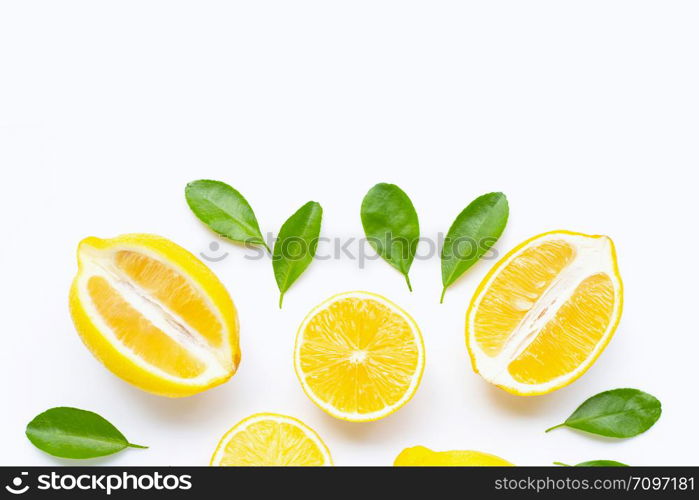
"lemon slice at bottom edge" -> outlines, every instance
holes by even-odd
[[[456,450],[437,452],[423,446],[414,446],[403,450],[396,458],[394,462],[394,466],[513,466],[513,464],[497,456],[490,454],[477,451],[467,450]]]
[[[270,413],[259,413],[251,416],[243,420],[230,429],[221,439],[211,459],[211,466],[324,466],[333,465],[329,450],[315,431],[302,422],[292,417]]]

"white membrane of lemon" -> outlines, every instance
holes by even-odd
[[[235,436],[245,431],[252,425],[262,421],[271,421],[280,424],[288,424],[301,429],[308,438],[314,442],[322,453],[324,457],[326,465],[332,463],[328,450],[316,432],[301,422],[292,418],[279,415],[261,415],[258,417],[249,417],[232,428],[222,438],[212,461],[213,465],[220,464],[226,452],[226,446]]]
[[[477,347],[474,349],[479,373],[488,380],[497,385],[518,386],[537,390],[558,384],[560,380],[571,378],[571,373],[563,375],[544,384],[532,385],[523,384],[514,380],[507,370],[510,363],[520,355],[535,339],[543,327],[554,318],[558,311],[569,299],[584,279],[595,274],[602,273],[609,277],[614,285],[614,308],[611,318],[615,317],[621,304],[620,295],[620,288],[614,266],[613,252],[610,240],[606,237],[589,237],[560,233],[553,233],[537,240],[524,247],[501,265],[500,270],[526,250],[550,240],[564,240],[575,248],[575,258],[557,277],[543,293],[518,326],[507,339],[500,353],[493,358],[481,352]],[[473,312],[500,272],[496,272],[485,284],[473,310]],[[478,346],[475,336],[474,314],[469,314],[469,331],[472,346]],[[604,345],[604,340],[609,333],[609,329],[589,356],[593,358]],[[584,363],[572,372],[573,375],[586,366]]]
[[[415,391],[423,372],[425,363],[423,346],[420,331],[415,321],[396,305],[388,302],[378,295],[362,292],[349,292],[334,296],[314,308],[306,317],[300,327],[295,349],[294,363],[296,364],[296,371],[308,393],[315,403],[332,415],[342,419],[346,418],[358,421],[368,421],[377,419],[405,405]],[[402,398],[397,402],[379,411],[369,413],[349,412],[340,412],[333,406],[319,398],[307,384],[300,365],[300,358],[298,354],[303,340],[303,334],[309,321],[322,310],[326,309],[336,302],[348,298],[357,298],[361,300],[371,300],[381,303],[393,312],[400,315],[410,326],[414,336],[415,346],[418,352],[418,361],[414,375],[408,388]]]
[[[181,317],[141,289],[119,270],[114,263],[115,254],[120,251],[135,251],[164,264],[162,258],[144,248],[120,248],[106,250],[86,249],[81,260],[83,267],[78,285],[83,304],[90,318],[110,342],[132,361],[147,370],[157,373],[159,377],[186,384],[199,385],[204,382],[225,376],[230,372],[230,367],[233,363],[230,345],[227,340],[226,324],[216,308],[205,295],[201,294],[224,329],[224,340],[222,349],[215,350],[208,346],[206,340],[195,330],[189,327]],[[184,379],[174,376],[147,362],[119,340],[94,306],[87,290],[87,282],[94,276],[102,277],[114,288],[127,303],[175,342],[182,346],[190,353],[205,364],[206,370],[197,377]],[[179,269],[174,269],[186,279],[186,273]],[[196,284],[190,283],[196,289],[200,288]]]

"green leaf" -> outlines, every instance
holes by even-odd
[[[477,262],[498,239],[506,226],[509,214],[509,208],[506,196],[502,193],[496,192],[482,195],[469,204],[457,217],[451,226],[445,239],[441,254],[443,291],[440,299],[442,303],[447,288],[452,284],[467,270]]]
[[[38,448],[47,453],[58,457],[76,459],[83,459],[99,457],[112,454],[120,451],[127,447],[142,448],[146,447],[129,443],[122,433],[104,418],[93,412],[69,407],[57,407],[48,410],[38,415],[27,425],[26,434],[29,440]]]
[[[363,227],[369,243],[382,258],[404,275],[410,292],[412,288],[408,274],[415,255],[420,236],[418,215],[408,195],[394,184],[380,183],[371,188],[365,196],[361,206],[361,218]]]
[[[246,244],[262,245],[269,251],[260,230],[258,222],[248,201],[234,188],[222,182],[213,180],[198,180],[188,183],[185,190],[186,200],[193,213],[213,231],[231,240]]]
[[[576,464],[575,467],[628,467],[628,465],[623,463],[611,460],[594,460],[590,461],[587,461]],[[570,467],[570,465],[564,463],[558,462],[552,462],[556,465]]]
[[[607,437],[622,438],[628,438],[641,434],[654,425],[661,415],[661,403],[651,395],[636,389],[628,388],[621,388],[600,393],[588,399],[580,405],[566,421],[556,426],[549,428],[546,432],[564,426]]]
[[[280,292],[279,306],[281,309],[284,295],[289,288],[294,283],[310,264],[316,252],[322,219],[322,207],[316,202],[311,201],[304,205],[290,217],[281,227],[273,252],[273,268],[276,281]]]
[[[579,463],[574,466],[578,467],[628,467],[628,465],[617,461],[609,460],[593,460],[591,461],[587,461]]]

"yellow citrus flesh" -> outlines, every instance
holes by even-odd
[[[216,315],[207,305],[206,296],[188,282],[187,278],[162,262],[134,251],[118,251],[115,257],[116,265],[124,274],[147,294],[160,302],[166,307],[182,318],[214,347],[220,346],[223,340],[223,327]]]
[[[105,278],[98,276],[93,276],[87,282],[88,296],[98,313],[115,336],[117,341],[127,349],[138,354],[145,363],[158,367],[170,375],[186,378],[196,377],[205,371],[205,365],[188,352],[186,348],[155,326],[144,316],[131,306],[118,291],[113,288]]]
[[[623,295],[613,242],[605,236],[592,236],[564,231],[556,231],[537,236],[522,243],[496,264],[480,285],[469,307],[466,324],[466,340],[475,371],[491,382],[512,393],[523,395],[545,394],[569,384],[583,374],[600,354],[613,335],[621,315]]]
[[[487,355],[494,356],[498,354],[509,337],[522,321],[527,313],[553,281],[563,268],[567,266],[574,257],[574,249],[564,241],[552,240],[527,249],[499,273],[490,285],[488,293],[484,295],[478,308],[475,312],[475,337],[480,347]]]
[[[497,456],[476,451],[464,450],[457,450],[438,452],[433,451],[423,446],[415,446],[404,450],[397,456],[394,462],[394,466],[513,466],[513,464]]]
[[[211,465],[216,466],[322,466],[333,465],[329,451],[317,433],[300,421],[289,416],[267,413],[253,415],[245,419],[229,430],[220,441],[211,459]]]
[[[379,419],[391,414],[408,402],[417,389],[424,369],[424,348],[420,331],[410,316],[385,298],[365,292],[350,292],[335,296],[314,309],[305,319],[298,331],[295,349],[295,370],[305,392],[314,403],[334,417],[352,421],[366,421]]]
[[[224,382],[235,373],[240,359],[237,313],[229,294],[213,273],[193,255],[167,239],[152,235],[130,234],[111,239],[87,238],[80,243],[78,251],[78,272],[71,288],[70,301],[71,314],[77,330],[86,346],[115,374],[141,389],[161,395],[175,397],[192,395]]]

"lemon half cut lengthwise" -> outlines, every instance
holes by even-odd
[[[142,390],[169,397],[189,396],[225,382],[236,372],[240,359],[237,312],[229,294],[213,272],[189,252],[165,238],[144,234],[128,234],[111,239],[87,238],[80,243],[78,250],[78,271],[70,292],[71,315],[82,340],[91,352],[113,373]]]
[[[567,231],[554,231],[536,236],[520,244],[500,260],[486,276],[478,288],[468,309],[466,321],[466,341],[474,370],[490,382],[509,392],[520,395],[538,395],[548,393],[572,383],[589,369],[613,336],[621,316],[623,300],[623,290],[613,241],[605,236],[593,236]]]
[[[425,358],[423,340],[417,324],[407,313],[384,297],[366,292],[347,292],[332,297],[312,310],[301,324],[297,334],[294,356],[295,371],[305,393],[319,407],[336,418],[358,422],[377,420],[392,414],[408,402],[416,392],[424,370]]]

